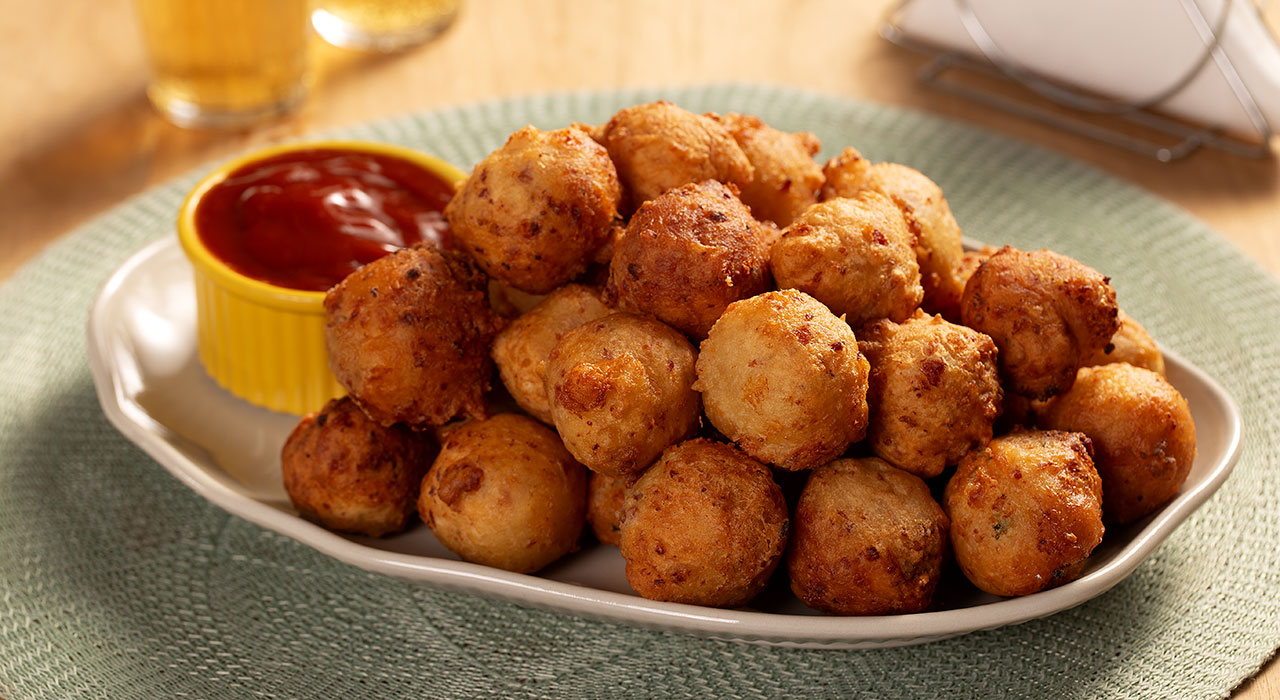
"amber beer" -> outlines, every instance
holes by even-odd
[[[234,126],[282,113],[298,102],[305,90],[309,0],[136,0],[153,76],[147,91],[152,102],[166,117],[182,126]]]
[[[313,25],[320,36],[330,43],[347,48],[386,52],[399,51],[424,42],[434,37],[450,25],[459,11],[461,0],[318,0],[312,16]]]

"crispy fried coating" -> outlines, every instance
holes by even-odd
[[[730,303],[765,291],[772,285],[767,266],[772,238],[765,227],[755,220],[730,187],[713,180],[679,186],[644,204],[631,219],[615,246],[605,300],[624,310],[650,315],[691,336],[702,339]]]
[[[612,312],[601,300],[599,291],[583,285],[570,284],[558,289],[509,325],[495,337],[491,353],[505,387],[521,408],[545,423],[553,423],[545,388],[546,363],[551,351],[564,334],[584,323],[601,318]]]
[[[1081,366],[1094,366],[1119,362],[1151,370],[1163,376],[1166,374],[1163,355],[1154,339],[1140,323],[1125,313],[1123,309],[1119,309],[1117,319],[1120,326],[1107,345],[1088,356],[1082,361]]]
[[[1012,391],[1005,391],[1003,395],[1003,407],[996,421],[994,429],[997,434],[1008,432],[1017,427],[1035,427],[1035,420],[1032,407],[1033,400]],[[965,251],[958,274],[962,281],[966,284],[975,271],[989,258],[1001,249],[995,246],[985,245],[977,250]],[[951,320],[960,321],[958,317]]]
[[[586,520],[599,541],[605,545],[619,546],[621,541],[621,525],[624,509],[628,478],[609,476],[591,471],[588,476]]]
[[[789,225],[793,219],[816,201],[824,181],[822,169],[814,159],[821,147],[819,139],[810,132],[789,133],[773,128],[754,115],[730,113],[723,115],[707,114],[727,128],[754,168],[754,176],[748,184],[742,187],[741,198],[756,218],[772,221],[781,228]]]
[[[680,333],[655,320],[624,313],[616,313],[582,325],[564,335],[551,351],[546,368],[546,394],[550,401],[552,419],[570,453],[591,470],[608,475],[635,475],[649,466],[667,446],[690,437],[697,429],[701,412],[699,394],[692,389],[697,351]]]
[[[606,151],[586,133],[573,127],[545,133],[529,125],[511,135],[506,143],[479,162],[444,211],[458,244],[491,276],[529,293],[546,293],[583,272],[594,254],[606,242],[617,216],[622,193],[616,170]]]
[[[999,349],[1000,371],[1008,389],[1034,399],[1043,399],[1069,390],[1083,359],[1106,346],[1118,327],[1115,293],[1108,278],[1076,260],[1048,250],[1025,252],[1006,246],[981,265],[968,280],[962,300],[961,314],[964,324],[991,336]]]
[[[627,492],[620,547],[629,584],[644,598],[712,606],[732,606],[746,604],[761,591],[779,562],[787,541],[788,517],[785,501],[768,468],[729,445],[695,438],[670,448]]]
[[[300,515],[329,529],[378,537],[404,530],[415,513],[420,483],[435,453],[435,443],[429,434],[415,432],[402,425],[384,427],[370,420],[349,397],[329,401],[320,411],[306,415],[290,433],[282,449],[281,460],[284,486]]]
[[[585,521],[586,472],[565,449],[555,432],[530,418],[514,414],[500,414],[488,419],[470,421],[445,433],[441,450],[422,483],[418,506],[422,518],[442,544],[465,560],[520,573],[535,572],[575,549]]]
[[[841,154],[828,162],[824,168],[825,183],[822,198],[849,197],[865,190],[876,191],[890,198],[901,211],[909,230],[916,235],[915,248],[919,264],[924,295],[922,305],[927,312],[940,313],[951,319],[958,319],[957,308],[964,285],[957,273],[963,257],[962,233],[939,186],[917,170],[897,163],[869,163],[856,149],[846,148]]]
[[[923,295],[920,270],[913,246],[915,237],[908,230],[900,212],[888,198],[874,191],[863,191],[850,198],[834,198],[810,207],[785,229],[770,253],[771,268],[779,287],[799,289],[813,296],[855,328],[884,317],[901,323],[919,307]]]
[[[868,416],[867,395],[868,362],[859,351],[853,330],[813,297],[793,289],[762,294],[730,305],[701,346],[695,388],[702,392],[706,414],[711,423],[752,457],[788,470],[809,469],[841,455],[850,444],[864,438]]]
[[[957,270],[956,274],[960,281],[962,289],[973,274],[986,260],[999,251],[999,247],[984,244],[979,250],[965,250]],[[957,314],[959,309],[959,299],[957,298],[956,309]],[[958,316],[947,320],[959,321]]]
[[[631,210],[673,188],[710,179],[733,184],[741,190],[752,182],[754,170],[749,160],[727,129],[712,118],[691,113],[665,100],[625,108],[616,113],[600,131],[599,138],[612,159],[629,198]]]
[[[928,609],[938,582],[947,545],[949,522],[924,481],[875,457],[862,459],[838,459],[814,470],[805,485],[794,513],[794,529],[786,558],[792,592],[809,607],[840,615],[879,615],[918,612]]]
[[[1077,579],[1090,553],[1101,542],[1104,531],[1102,512],[1103,486],[1092,459],[1089,439],[1082,434],[1056,431],[1020,430],[992,440],[985,448],[967,454],[944,490],[943,506],[951,521],[950,534],[956,560],[964,574],[978,588],[998,596],[1023,596]]]
[[[1102,479],[1104,514],[1108,522],[1128,523],[1149,514],[1174,497],[1187,477],[1197,453],[1195,427],[1188,403],[1182,395],[1160,375],[1150,370],[1123,363],[1082,368],[1071,390],[1040,407],[1036,414],[1040,424],[1048,428],[1086,433],[1093,442],[1097,469]]]
[[[486,410],[482,394],[488,389],[492,369],[488,348],[501,323],[487,304],[484,277],[462,256],[426,246],[401,250],[365,265],[330,290],[325,297],[326,340],[335,377],[369,416],[385,427],[401,421],[416,429],[442,425],[457,416],[483,416]]]
[[[940,474],[946,465],[955,464],[967,451],[984,446],[992,437],[994,421],[1001,409],[1002,391],[998,375],[996,346],[988,336],[969,328],[953,324],[936,315],[930,317],[920,312],[900,325],[886,319],[860,329],[859,348],[871,364],[868,395],[870,408],[869,439],[872,452],[897,467],[926,479]]]

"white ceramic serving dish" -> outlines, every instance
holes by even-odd
[[[955,572],[941,584],[937,611],[904,615],[852,618],[824,617],[802,606],[778,580],[748,608],[726,610],[645,600],[632,593],[624,578],[622,560],[615,547],[590,546],[535,576],[516,574],[456,560],[422,524],[402,535],[384,539],[336,535],[298,517],[281,484],[279,450],[298,417],[254,407],[223,390],[206,375],[197,358],[192,271],[174,238],[166,238],[133,255],[106,283],[94,303],[88,324],[89,356],[96,389],[105,414],[118,429],[196,493],[233,514],[287,536],[332,557],[370,571],[571,614],[720,639],[796,647],[833,648],[873,648],[915,644],[1031,620],[1073,607],[1105,592],[1134,570],[1173,530],[1226,480],[1240,453],[1241,419],[1230,397],[1210,377],[1166,350],[1168,378],[1188,398],[1196,424],[1199,455],[1179,496],[1157,512],[1132,525],[1110,529],[1080,579],[1058,588],[1017,599],[999,599],[972,588]]]

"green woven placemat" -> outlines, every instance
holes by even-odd
[[[525,123],[557,128],[573,121],[602,121],[621,106],[666,96],[695,111],[746,111],[786,130],[813,130],[825,143],[824,157],[854,144],[873,159],[910,163],[940,182],[967,234],[985,241],[1064,251],[1112,275],[1123,306],[1162,341],[1217,378],[1242,406],[1245,424],[1243,456],[1230,480],[1126,581],[1084,606],[1030,623],[910,648],[863,652],[790,650],[724,643],[535,611],[365,573],[225,513],[194,495],[114,430],[99,411],[86,361],[85,320],[93,295],[112,270],[145,243],[170,233],[175,211],[197,173],[136,198],[52,246],[0,289],[0,698],[245,698],[610,697],[695,696],[709,698],[788,697],[1220,697],[1249,675],[1280,645],[1280,359],[1280,286],[1216,234],[1177,208],[1091,168],[993,134],[900,109],[777,88],[731,85],[519,98],[401,118],[342,131],[340,135],[408,143],[468,168]]]

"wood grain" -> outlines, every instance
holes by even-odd
[[[186,171],[249,147],[317,130],[400,113],[517,94],[636,85],[676,85],[732,80],[785,84],[916,108],[986,127],[1080,158],[1172,201],[1213,226],[1273,274],[1280,274],[1280,170],[1275,159],[1252,160],[1206,151],[1174,164],[1162,164],[921,88],[913,76],[924,59],[879,39],[875,30],[888,4],[879,0],[740,0],[732,5],[661,0],[637,4],[583,0],[469,0],[456,24],[433,44],[396,56],[368,56],[315,45],[316,85],[303,107],[290,117],[249,130],[232,132],[186,131],[167,124],[150,109],[144,94],[146,71],[129,0],[72,1],[0,0],[0,117],[0,280],[58,237],[123,200]],[[1241,698],[1280,698],[1280,664],[1274,661],[1235,694]]]

